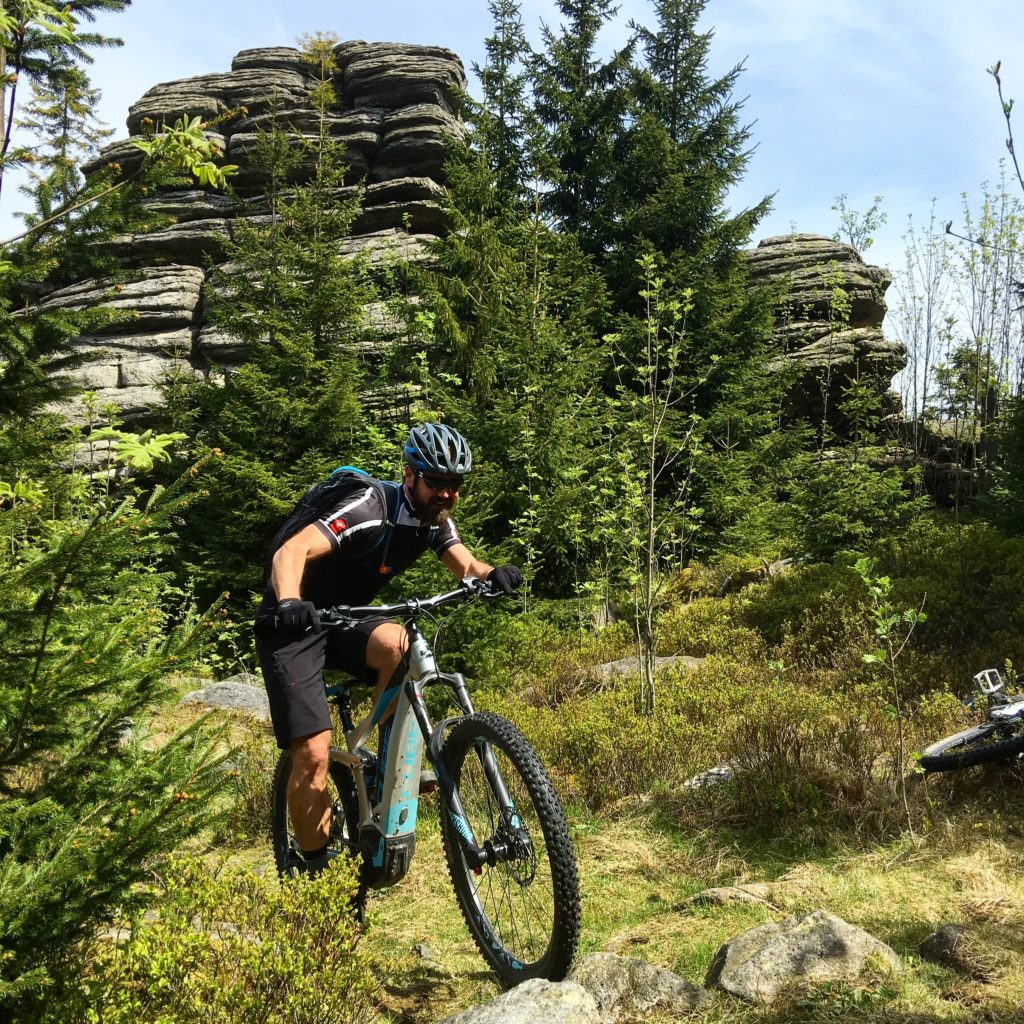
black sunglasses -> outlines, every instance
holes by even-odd
[[[464,487],[464,479],[461,477],[445,477],[427,473],[417,472],[418,478],[422,480],[428,488],[435,492],[438,492],[446,490],[452,493],[457,493]]]

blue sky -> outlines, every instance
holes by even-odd
[[[756,145],[745,180],[732,197],[738,207],[775,192],[774,210],[754,239],[795,229],[829,234],[839,226],[831,205],[844,192],[851,207],[862,211],[880,194],[889,219],[868,255],[871,262],[899,264],[908,214],[925,221],[934,197],[938,222],[958,219],[963,191],[977,196],[982,180],[995,180],[1004,149],[1005,127],[988,66],[1002,59],[1005,94],[1019,98],[1018,149],[1024,154],[1024,2],[1012,0],[709,0],[702,25],[715,31],[710,62],[715,73],[745,61],[737,90]],[[98,52],[91,77],[104,94],[99,114],[123,136],[127,107],[155,83],[228,68],[235,52],[249,47],[292,44],[298,35],[323,29],[346,39],[386,40],[444,45],[458,52],[467,66],[481,60],[490,22],[485,0],[348,0],[136,0],[127,13],[102,19],[98,29],[124,38],[124,49]],[[642,0],[622,0],[616,25],[606,30],[603,41],[609,47],[624,40],[629,19],[651,23],[650,5]],[[558,24],[558,10],[550,0],[523,0],[522,13],[529,37],[537,43],[541,21]],[[14,204],[13,190],[4,190],[3,220],[8,221]]]

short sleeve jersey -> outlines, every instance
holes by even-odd
[[[421,522],[408,498],[405,486],[385,482],[384,488],[398,487],[399,494],[392,525],[387,527],[388,512],[381,486],[370,484],[363,490],[347,497],[335,508],[316,521],[315,525],[331,543],[331,549],[325,556],[308,562],[302,580],[302,597],[319,608],[340,604],[360,605],[368,603],[390,580],[410,566],[429,548],[438,556],[462,541],[451,519],[433,526]],[[276,597],[269,585],[260,613],[270,612],[276,603]]]

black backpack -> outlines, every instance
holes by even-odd
[[[284,543],[301,530],[325,516],[349,497],[353,497],[369,485],[374,487],[381,495],[386,514],[385,526],[372,546],[357,557],[361,560],[373,558],[381,547],[381,572],[388,572],[386,561],[400,497],[401,484],[376,480],[363,470],[350,465],[336,468],[328,478],[310,487],[293,509],[275,535],[269,547],[264,570],[264,586],[269,582],[273,556]]]

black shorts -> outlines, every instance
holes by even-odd
[[[257,626],[256,644],[268,697],[275,736],[279,747],[286,750],[291,741],[330,729],[332,725],[325,693],[323,674],[325,668],[342,670],[371,684],[376,683],[376,673],[366,664],[366,651],[370,635],[386,618],[366,619],[346,629],[330,628],[317,633]]]

